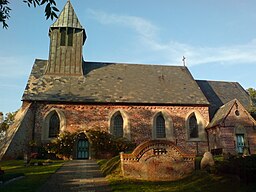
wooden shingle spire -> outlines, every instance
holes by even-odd
[[[83,75],[82,62],[83,64],[82,55],[82,47],[86,39],[86,34],[84,29],[80,23],[72,5],[70,1],[67,1],[57,20],[50,26],[49,34],[50,38],[50,49],[49,58],[46,70],[46,75],[62,75],[66,76]]]
[[[60,14],[58,18],[51,26],[51,28],[60,27],[68,27],[80,29],[83,29],[82,25],[80,23],[72,5],[70,1],[68,0],[66,4]]]

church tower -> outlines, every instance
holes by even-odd
[[[83,61],[82,52],[82,47],[86,39],[86,34],[84,29],[81,25],[70,1],[68,0],[62,11],[59,16],[59,17],[51,26],[49,30],[50,42],[50,49],[48,63],[46,71],[46,75],[69,75],[67,76],[82,75],[83,73],[82,65]]]

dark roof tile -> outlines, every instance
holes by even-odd
[[[223,105],[234,99],[237,99],[247,110],[250,108],[251,104],[251,100],[249,95],[248,94],[239,83],[235,82],[214,81],[200,80],[196,80],[196,81],[201,89],[208,100],[210,104],[209,110],[210,114],[210,119],[212,119],[217,110]]]
[[[220,107],[214,116],[214,117],[207,127],[209,128],[213,127],[217,125],[219,125],[223,122],[233,106],[237,101],[235,98],[234,100],[230,101],[224,105]]]
[[[23,96],[23,100],[48,101],[86,102],[97,102],[138,103],[161,104],[174,104],[183,105],[187,104],[192,105],[208,105],[209,103],[186,67],[180,66],[145,65],[133,64],[106,63],[92,62],[83,62],[84,76],[57,76],[45,75],[44,71],[48,61],[42,60],[36,60],[33,68],[25,91]]]

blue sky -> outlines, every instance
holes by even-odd
[[[224,81],[237,81],[246,89],[250,87],[256,88],[256,14],[255,10],[256,4],[255,0],[153,0],[71,0],[80,22],[86,30],[88,37],[83,49],[84,60],[91,61],[116,62],[147,64],[176,65],[182,65],[182,55],[186,57],[186,64],[195,79],[219,80]],[[29,8],[21,0],[11,1],[12,12],[8,30],[0,29],[0,40],[1,44],[0,59],[0,111],[5,113],[17,110],[21,105],[21,98],[35,58],[48,59],[49,41],[48,33],[49,27],[54,21],[44,19],[43,8]],[[67,0],[56,0],[58,7],[61,11]]]

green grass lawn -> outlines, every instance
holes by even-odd
[[[205,171],[196,171],[186,178],[178,181],[153,182],[140,180],[126,179],[120,176],[120,161],[118,157],[116,157],[108,161],[104,160],[98,162],[101,167],[103,172],[106,174],[113,192],[199,192],[203,191],[212,192],[256,192],[256,183],[247,184],[242,182],[237,176],[231,175],[220,175],[210,174]],[[15,175],[24,175],[24,178],[13,182],[7,185],[0,187],[0,192],[30,192],[37,191],[40,186],[46,181],[46,179],[60,167],[61,167],[64,161],[54,161],[51,164],[42,166],[31,166],[25,167],[23,160],[13,160],[11,161],[1,161],[0,166],[5,172],[5,176],[9,177]]]
[[[4,178],[1,178],[5,180],[7,179],[5,178],[9,178],[15,175],[19,176],[24,174],[24,178],[18,180],[10,183],[1,187],[0,186],[0,191],[3,192],[18,192],[22,191],[27,192],[33,192],[37,190],[46,180],[47,178],[63,165],[63,161],[51,161],[53,162],[48,165],[40,166],[24,166],[24,161],[22,160],[12,160],[8,161],[2,161],[0,162],[0,166],[5,172]]]
[[[256,192],[256,183],[247,184],[242,182],[237,176],[233,175],[223,175],[209,174],[208,172],[199,170],[194,172],[188,177],[184,179],[177,181],[172,181],[154,182],[139,180],[131,179],[127,179],[120,176],[120,164],[117,166],[119,159],[116,157],[108,161],[104,160],[98,161],[102,171],[106,175],[111,187],[114,192]]]
[[[145,192],[199,192],[203,191],[212,192],[233,192],[240,191],[241,187],[238,178],[234,176],[225,176],[227,177],[219,176],[215,176],[202,171],[197,171],[190,176],[182,180],[176,181],[169,181],[157,182],[143,181],[137,180],[125,179],[121,177],[108,177],[110,185],[114,192],[120,191],[131,192],[138,192],[136,191]]]

